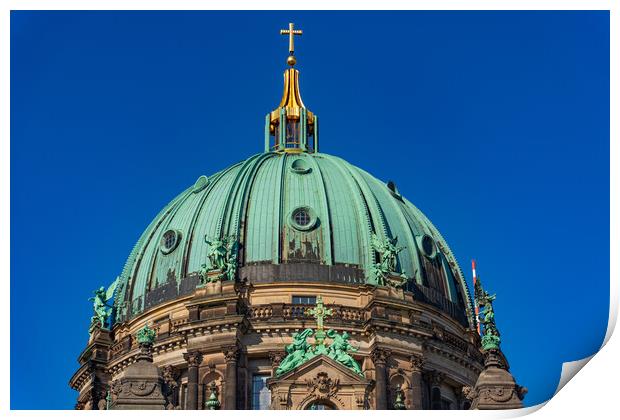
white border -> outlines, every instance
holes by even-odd
[[[612,1],[506,0],[466,1],[462,0],[408,1],[396,1],[384,0],[379,3],[366,0],[350,1],[316,0],[311,3],[291,0],[245,1],[215,3],[197,0],[149,0],[100,0],[78,1],[9,0],[0,3],[0,67],[0,90],[3,94],[0,103],[0,191],[5,200],[1,209],[0,238],[10,238],[10,142],[10,50],[10,10],[231,10],[286,9],[290,10],[311,9],[327,10],[358,9],[387,10],[395,9],[428,10],[610,10],[611,28],[611,91],[610,116],[617,116],[618,87],[615,75],[619,74],[618,57],[618,5]],[[618,302],[618,281],[610,281],[610,316],[603,349],[594,357],[564,364],[558,391],[563,390],[549,402],[544,410],[536,411],[546,404],[510,412],[447,412],[417,411],[414,416],[443,418],[452,416],[478,418],[506,418],[536,412],[532,417],[540,418],[607,417],[610,412],[614,412],[617,402],[616,381],[619,371],[620,343],[612,334],[617,320]],[[45,416],[49,418],[60,418],[66,415],[128,417],[133,416],[131,412],[9,411],[10,379],[9,331],[10,323],[9,279],[10,273],[10,242],[5,240],[0,243],[0,260],[5,279],[0,286],[0,308],[4,330],[5,345],[0,348],[5,369],[4,380],[0,382],[0,410],[16,417]],[[611,181],[610,188],[610,279],[619,279],[618,262],[620,227],[616,218],[618,207],[618,171],[613,164],[618,162],[618,123],[611,117],[611,133],[610,158]],[[268,411],[251,413],[257,417],[316,417],[316,412],[302,412],[288,413]],[[373,416],[375,412],[339,412],[337,416],[366,417]],[[230,418],[245,415],[243,411],[231,412],[217,412],[217,417]],[[37,378],[32,378],[33,398],[47,389],[37,389]],[[591,359],[580,375],[580,379],[567,384],[569,379]],[[204,418],[205,412],[183,412],[184,417]],[[148,416],[164,418],[174,414],[169,412],[151,412]],[[412,416],[414,413],[390,411],[389,416]]]

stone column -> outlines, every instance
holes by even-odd
[[[201,353],[197,351],[193,351],[184,354],[184,357],[188,364],[188,381],[187,386],[186,409],[191,410],[198,410],[198,394],[199,390],[198,383],[198,369],[203,359],[203,357]]]
[[[386,370],[387,366],[387,362],[390,356],[390,350],[377,348],[372,352],[371,357],[375,366],[375,392],[376,398],[375,409],[380,410],[385,410],[388,408],[387,401],[387,374]]]
[[[225,355],[226,365],[225,380],[226,382],[224,398],[224,409],[229,410],[236,410],[237,390],[237,361],[240,353],[237,346],[231,346],[223,349],[224,357]]]
[[[442,410],[441,393],[441,384],[445,378],[445,374],[437,371],[434,371],[429,373],[428,377],[430,386],[430,398],[431,410]]]
[[[424,357],[420,355],[412,355],[410,359],[412,372],[411,381],[412,394],[411,399],[411,409],[416,410],[423,410],[423,387],[424,385],[422,375],[424,361]]]

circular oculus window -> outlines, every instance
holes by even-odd
[[[316,214],[311,208],[307,207],[300,207],[292,211],[290,216],[290,220],[291,224],[294,228],[298,230],[307,231],[312,229],[316,226],[317,220]]]
[[[181,235],[180,231],[170,229],[165,232],[162,237],[160,247],[162,253],[167,254],[173,251],[178,245],[180,241]]]
[[[299,174],[303,174],[307,173],[311,171],[311,169],[308,164],[305,160],[301,158],[297,158],[291,163],[290,167],[293,172]]]
[[[428,235],[424,235],[417,238],[419,246],[425,256],[429,258],[434,258],[436,254],[436,247],[434,242],[432,238]]]

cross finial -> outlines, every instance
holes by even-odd
[[[303,31],[298,29],[294,29],[294,23],[289,23],[289,29],[287,30],[283,29],[279,31],[281,35],[289,35],[289,56],[287,62],[290,66],[294,66],[296,62],[294,55],[294,36],[297,35],[301,36],[303,33]]]
[[[307,311],[309,315],[313,316],[317,322],[317,330],[323,330],[324,326],[324,317],[333,315],[333,310],[326,308],[323,304],[322,296],[318,295],[316,300],[316,304],[315,308],[310,309]]]

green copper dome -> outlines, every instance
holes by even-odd
[[[393,270],[403,281],[403,288],[414,293],[415,298],[435,304],[466,325],[472,325],[469,294],[460,269],[447,244],[432,223],[412,204],[400,195],[394,183],[385,183],[340,158],[322,153],[286,153],[266,152],[251,157],[209,177],[202,176],[164,208],[146,229],[131,253],[119,279],[116,295],[117,321],[131,318],[151,306],[194,292],[202,265],[208,262],[209,243],[204,239],[234,237],[238,242],[238,278],[253,282],[282,281],[318,281],[378,284],[374,268],[383,259],[375,243],[388,240],[399,248]]]

